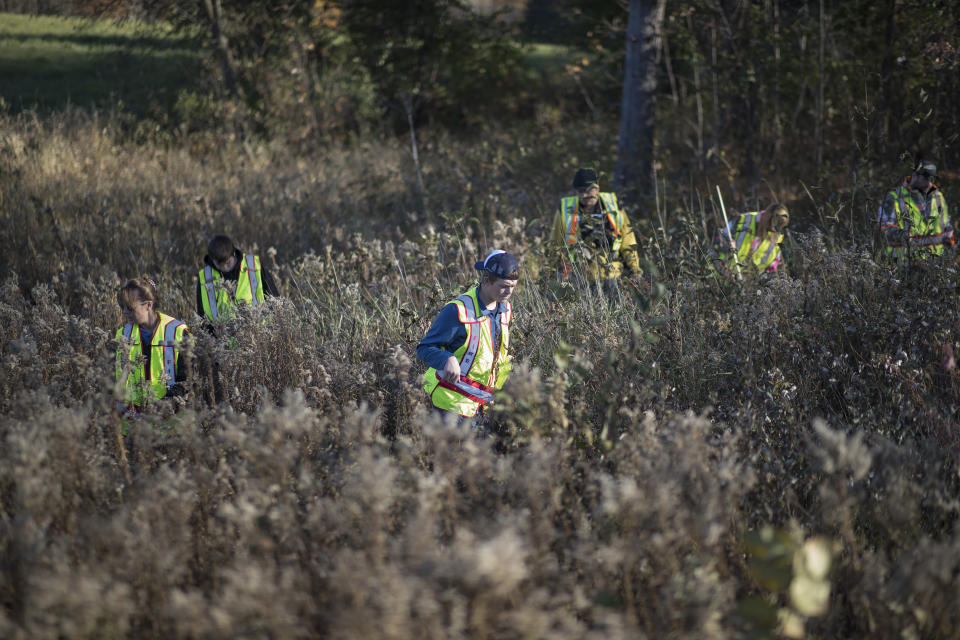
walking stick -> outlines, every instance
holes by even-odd
[[[724,221],[725,227],[732,242],[733,242],[732,231],[730,227],[720,189],[719,190],[719,185],[715,185],[719,200]],[[734,243],[734,253],[733,257],[736,268],[738,279],[742,279],[742,274],[738,259],[736,246]]]

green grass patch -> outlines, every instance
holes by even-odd
[[[4,78],[0,93],[7,107],[14,112],[35,108],[42,111],[58,110],[68,105],[103,108],[119,105],[124,109],[138,115],[145,115],[173,104],[181,90],[194,88],[201,71],[201,56],[195,44],[163,26],[55,17],[38,17],[0,13],[0,77]]]
[[[559,74],[564,72],[566,65],[575,59],[576,51],[568,46],[548,43],[531,43],[524,46],[524,62],[526,67],[545,74]]]

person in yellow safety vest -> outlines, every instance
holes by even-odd
[[[266,295],[275,297],[279,295],[270,273],[262,269],[259,256],[244,253],[236,249],[231,239],[225,235],[215,235],[208,244],[208,252],[204,259],[204,267],[199,270],[196,291],[197,314],[204,318],[217,332],[224,321],[234,315],[238,304],[244,303],[256,306],[264,301]]]
[[[591,281],[599,280],[609,288],[614,288],[621,275],[638,279],[643,275],[639,262],[636,238],[627,216],[621,208],[615,193],[600,191],[598,174],[593,169],[581,168],[575,174],[572,185],[576,194],[561,198],[559,211],[555,215],[550,241],[551,250],[561,279],[567,278],[578,270]]]
[[[714,241],[710,254],[711,263],[715,272],[730,280],[742,278],[743,272],[748,270],[755,273],[772,273],[777,271],[782,261],[781,246],[789,220],[789,211],[783,204],[775,203],[762,211],[743,213],[723,228]]]
[[[116,380],[122,383],[124,396],[118,407],[119,411],[138,413],[150,402],[168,397],[179,397],[186,394],[184,383],[188,376],[188,366],[181,359],[180,346],[189,329],[185,323],[155,310],[157,295],[155,282],[148,278],[136,278],[127,282],[118,292],[118,302],[126,322],[115,334],[119,344],[116,356]]]
[[[474,266],[481,274],[480,283],[445,305],[417,347],[417,357],[428,365],[424,388],[436,410],[457,414],[464,419],[473,418],[492,401],[494,392],[502,387],[511,369],[511,360],[508,354],[509,333],[512,311],[510,300],[519,279],[519,264],[516,258],[503,250],[496,250]]]
[[[910,176],[906,177],[901,184],[887,193],[879,209],[878,222],[879,228],[886,242],[886,255],[898,259],[921,259],[943,254],[945,248],[954,246],[953,228],[950,224],[948,207],[945,197],[934,182],[937,177],[937,166],[928,161],[919,161]]]

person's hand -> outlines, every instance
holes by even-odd
[[[454,384],[458,382],[460,377],[460,366],[458,361],[455,356],[450,356],[447,360],[442,370],[437,372],[439,378],[449,383]]]

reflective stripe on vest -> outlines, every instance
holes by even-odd
[[[904,195],[906,190],[902,184],[897,191],[897,199],[895,203],[896,208],[895,227],[902,228],[904,211],[909,213],[909,209],[905,202]],[[899,259],[905,256],[906,252],[906,247],[900,245],[895,248],[888,248],[888,250],[893,257]]]
[[[456,384],[452,384],[442,379],[438,379],[438,386],[447,389],[457,392],[482,405],[487,405],[492,401],[494,388],[472,380],[461,374],[460,378]]]
[[[737,254],[739,259],[744,262],[753,255],[752,261],[758,270],[763,271],[769,268],[776,259],[779,245],[785,234],[777,234],[776,239],[770,239],[768,231],[761,239],[757,237],[757,226],[765,211],[746,214],[745,222],[749,221],[749,228],[741,230],[738,240]],[[762,258],[757,260],[758,255],[752,252],[756,241],[756,249],[760,250],[764,243],[769,244]]]
[[[743,265],[749,263],[761,270],[767,270],[777,259],[779,245],[785,234],[779,233],[774,240],[767,235],[762,238],[757,237],[757,226],[765,212],[751,212],[742,214],[722,229],[715,244],[710,253],[711,258],[715,260],[726,261],[732,258],[720,248],[717,243],[722,243],[724,238],[730,238],[734,243],[734,253],[732,259]],[[764,251],[761,258],[759,254],[753,251]],[[763,248],[765,242],[767,247]]]
[[[144,399],[142,385],[148,387],[147,397],[164,398],[167,389],[176,384],[176,370],[178,349],[180,344],[176,337],[186,331],[185,323],[158,312],[160,319],[156,330],[151,337],[151,343],[143,345],[139,327],[131,323],[125,324],[117,333],[117,339],[124,341],[117,349],[117,379],[126,389],[126,404],[142,405]],[[144,346],[149,354],[150,360],[150,368],[146,369],[143,362],[137,363],[138,356],[144,352]],[[131,367],[125,377],[122,373],[125,367]],[[162,350],[158,354],[155,349]]]
[[[577,227],[578,217],[577,213],[578,199],[574,196],[566,197],[561,200],[561,205],[563,212],[564,225],[566,230],[566,242],[568,245],[577,243]]]
[[[128,343],[130,342],[133,330],[133,323],[126,323],[122,330],[123,339]],[[118,382],[120,378],[122,370],[122,365],[121,363],[123,359],[118,348],[116,370]],[[126,405],[120,401],[116,401],[116,407],[118,411],[122,412],[126,410]]]
[[[175,348],[178,344],[175,339],[176,333],[180,326],[184,325],[183,321],[173,320],[166,325],[164,336],[164,342],[162,343],[163,353],[164,374],[167,378],[167,383],[168,388],[173,386],[176,382],[176,355]]]
[[[465,324],[467,331],[467,347],[461,358],[460,365],[461,378],[466,377],[474,363],[479,347],[481,335],[479,331],[474,330],[473,323],[476,323],[481,314],[472,296],[468,294],[464,294],[454,299],[463,303],[466,313]]]
[[[609,192],[601,192],[600,197],[605,207],[607,214],[607,218],[613,228],[615,236],[618,240],[621,235],[622,219],[622,212],[619,207],[614,194]],[[615,253],[619,248],[619,244],[617,240],[617,244],[614,248]]]
[[[509,338],[509,324],[512,310],[509,303],[505,303],[505,309],[499,317],[501,337],[498,345],[493,345],[492,318],[483,315],[479,300],[475,297],[477,289],[472,289],[448,303],[456,306],[459,321],[464,327],[466,334],[464,342],[455,349],[453,355],[457,358],[460,374],[458,382],[450,383],[440,379],[435,368],[430,367],[425,375],[425,391],[430,395],[432,403],[440,409],[456,412],[464,416],[474,416],[478,407],[489,404],[492,400],[495,389],[502,384],[510,364],[507,354]]]
[[[219,319],[215,292],[215,288],[213,272],[211,267],[208,265],[203,269],[204,281],[203,285],[206,291],[210,312],[214,320]]]
[[[213,269],[208,265],[203,268],[203,288],[207,290],[207,302],[210,306],[210,315],[212,315],[214,320],[218,320],[220,317],[217,311],[217,295],[214,284]]]
[[[228,296],[222,296],[223,309],[218,304],[218,293],[223,294],[223,290],[219,282],[223,280],[222,274],[213,270],[208,264],[200,272],[201,284],[205,291],[205,313],[209,312],[209,319],[216,321],[223,317],[229,317],[237,303],[245,302],[254,307],[258,306],[264,297],[261,279],[258,274],[259,270],[258,257],[252,254],[244,254],[242,260],[236,288],[232,299]]]
[[[900,228],[909,232],[909,247],[901,243],[891,242],[887,245],[887,254],[892,257],[899,258],[908,256],[909,248],[924,248],[923,252],[917,253],[918,257],[926,257],[932,255],[939,255],[943,253],[943,245],[953,246],[953,232],[948,226],[947,213],[940,190],[933,191],[929,204],[921,193],[919,202],[912,196],[909,185],[906,181],[889,194],[894,195],[895,224],[882,225],[881,228]]]
[[[779,244],[783,237],[783,234],[778,234],[776,240],[770,242],[770,246],[767,252],[764,256],[761,263],[759,265],[760,268],[767,268],[772,263]]]
[[[757,213],[745,214],[743,219],[744,221],[740,228],[740,232],[736,240],[736,249],[738,258],[746,258],[740,255],[744,240],[749,232],[751,236],[755,235],[755,229]]]
[[[611,247],[612,253],[616,256],[621,245],[622,238],[623,214],[618,205],[615,195],[611,192],[600,192],[599,197],[604,206],[606,217],[614,232],[614,240]],[[566,245],[576,244],[579,235],[578,230],[578,222],[579,218],[578,209],[579,198],[575,196],[568,196],[561,199],[561,209],[563,213],[563,221],[566,232]]]
[[[926,246],[942,244],[947,241],[952,237],[952,231],[949,231],[935,235],[919,236],[911,236],[911,246]]]
[[[258,284],[255,261],[255,257],[251,254],[246,254],[244,257],[244,261],[246,265],[246,272],[248,276],[250,284],[251,300],[250,302],[253,307],[257,306],[259,302],[257,298]]]

